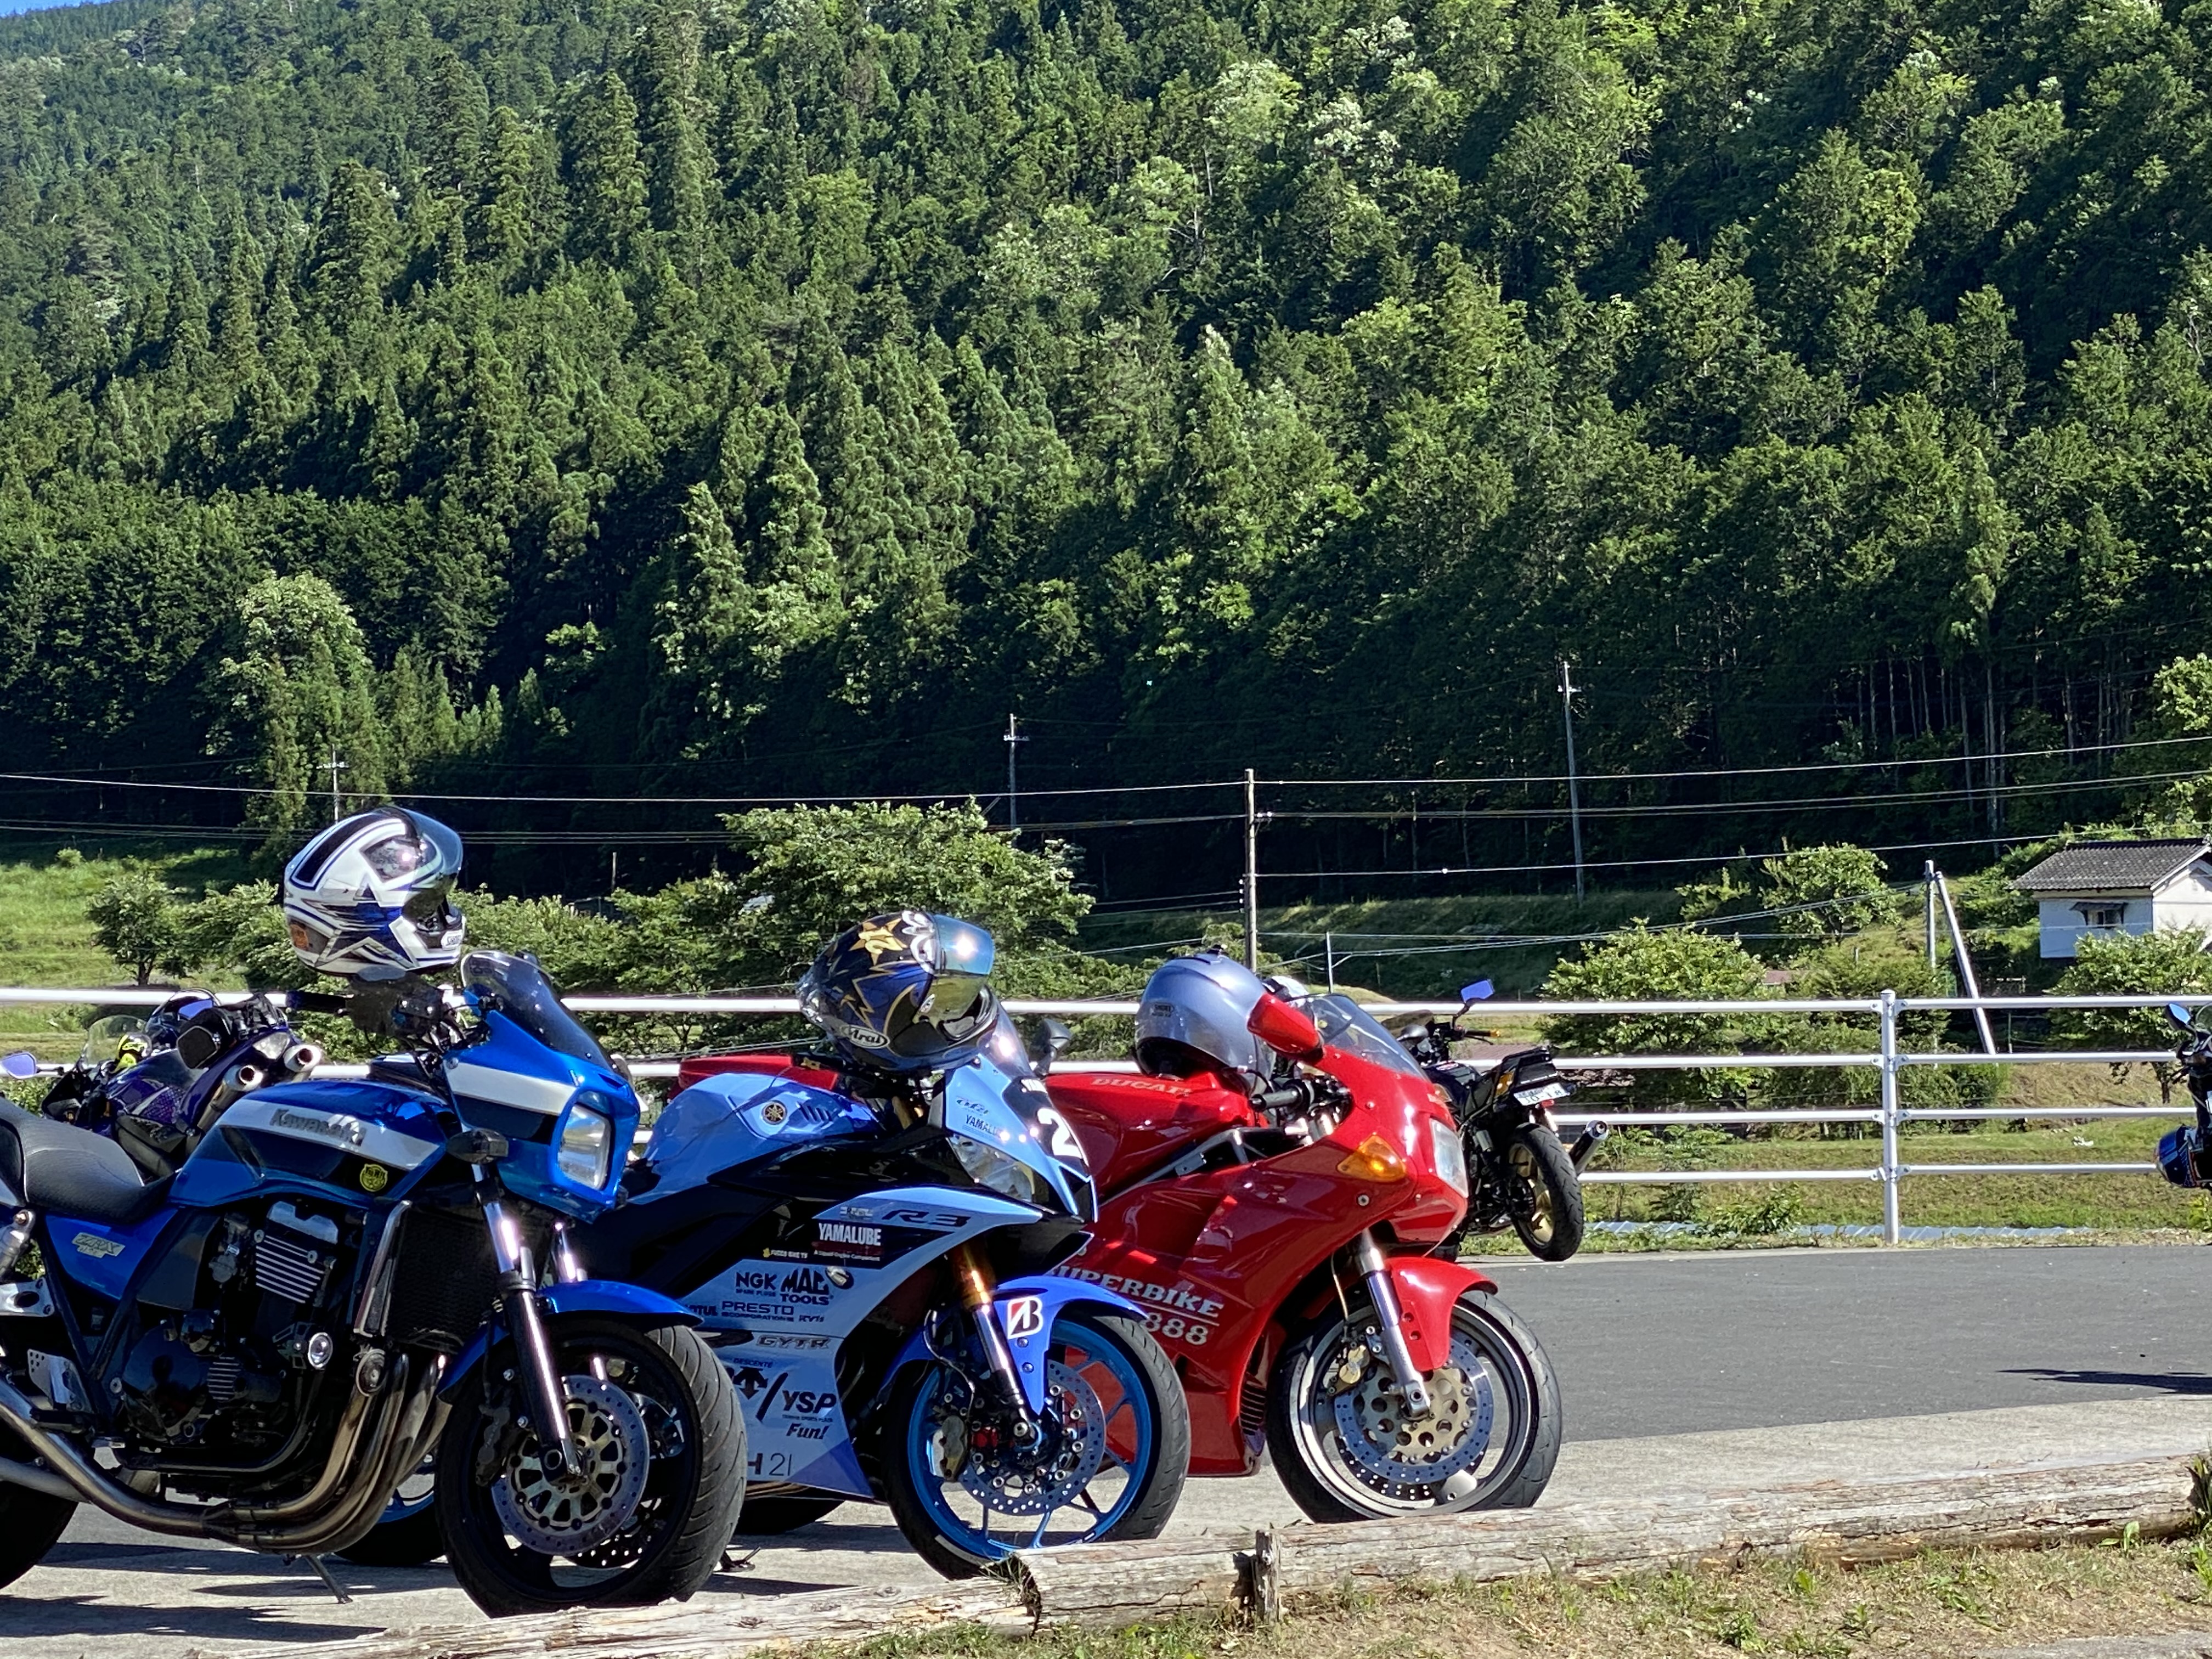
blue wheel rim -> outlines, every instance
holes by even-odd
[[[1002,1559],[1018,1549],[1094,1540],[1106,1534],[1137,1503],[1156,1457],[1158,1427],[1139,1371],[1117,1340],[1085,1325],[1066,1322],[1054,1330],[1054,1356],[1073,1365],[1098,1395],[1109,1449],[1098,1470],[1079,1487],[1073,1486],[1041,1516],[985,1512],[979,1522],[966,1512],[975,1502],[957,1479],[943,1476],[934,1465],[936,1408],[950,1374],[938,1364],[919,1395],[903,1440],[910,1481],[933,1524],[949,1543],[970,1556],[987,1560]],[[1121,1488],[1110,1504],[1084,1501],[1094,1486],[1118,1472]],[[1110,1449],[1115,1439],[1133,1437],[1132,1454],[1125,1459]],[[1071,1515],[1089,1519],[1080,1528],[1054,1528],[1054,1522]],[[956,1508],[950,1494],[969,1500]]]

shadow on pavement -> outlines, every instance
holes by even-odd
[[[2017,1368],[2005,1371],[2004,1375],[2079,1384],[2150,1389],[2173,1395],[2212,1395],[2212,1375],[2191,1371],[2143,1372],[2099,1369]]]
[[[125,1604],[94,1602],[91,1599],[42,1597],[34,1600],[0,1595],[0,1625],[11,1640],[37,1637],[78,1637],[173,1635],[184,1638],[251,1642],[342,1640],[363,1634],[362,1625],[306,1624],[287,1615],[216,1608],[149,1608]]]

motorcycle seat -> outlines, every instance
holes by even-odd
[[[114,1141],[89,1130],[52,1121],[10,1104],[0,1103],[0,1175],[27,1206],[81,1219],[128,1225],[143,1218],[162,1202],[171,1184],[167,1176],[149,1182],[126,1151]]]

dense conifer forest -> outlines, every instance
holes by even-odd
[[[1576,660],[1582,763],[1611,774],[1833,763],[1833,774],[1613,787],[1601,805],[1819,796],[1802,811],[1598,821],[1594,856],[1771,844],[1787,832],[1921,840],[2039,830],[2115,807],[2110,774],[2172,769],[2132,741],[2212,730],[2212,712],[2153,688],[2212,614],[2212,4],[2145,0],[710,0],[698,6],[613,0],[122,0],[0,21],[0,716],[13,769],[255,787],[254,796],[118,795],[14,783],[3,817],[246,822],[282,833],[323,811],[333,747],[352,788],[582,795],[991,789],[1018,710],[1036,783],[1559,772],[1560,657]],[[1448,791],[1453,857],[1542,862],[1565,845],[1553,785]],[[1373,863],[1404,830],[1308,821],[1307,856]],[[540,807],[528,823],[615,827],[647,810]]]

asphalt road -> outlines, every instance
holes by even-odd
[[[2212,1249],[2117,1246],[1817,1250],[1580,1256],[1565,1264],[1487,1263],[1507,1303],[1536,1331],[1561,1379],[1570,1442],[2169,1395],[2212,1395]]]
[[[1490,1263],[1503,1293],[1543,1341],[1562,1381],[1568,1442],[1544,1501],[1583,1501],[1656,1489],[1744,1486],[2085,1455],[2201,1449],[2212,1437],[2212,1251],[2167,1247],[1847,1250],[1584,1257],[1565,1264]],[[171,1659],[477,1618],[444,1569],[365,1571],[332,1563],[356,1601],[339,1607],[304,1565],[145,1534],[84,1510],[44,1565],[0,1592],[6,1659]],[[826,1522],[769,1540],[702,1593],[738,1605],[764,1595],[862,1583],[934,1582],[878,1507],[849,1504]],[[1191,1482],[1171,1530],[1278,1524],[1297,1517],[1279,1483],[1267,1472],[1251,1479]]]

